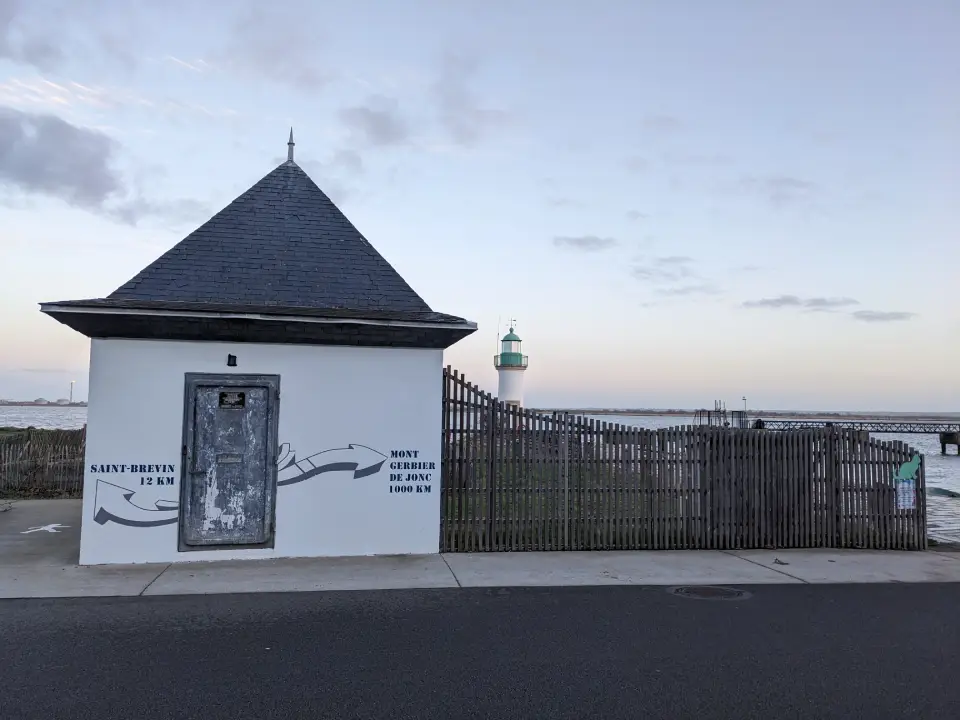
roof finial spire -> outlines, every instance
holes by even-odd
[[[294,146],[293,129],[291,126],[288,143],[288,152],[287,159],[290,163],[294,161]]]

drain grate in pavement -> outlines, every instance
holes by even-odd
[[[669,588],[669,592],[679,596],[693,599],[716,600],[729,600],[744,599],[750,597],[749,593],[745,591],[737,589],[717,586],[682,586],[678,587]]]

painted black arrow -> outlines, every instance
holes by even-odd
[[[336,448],[317,453],[297,461],[295,453],[291,458],[279,471],[277,486],[289,485],[301,482],[323,473],[339,471],[353,471],[353,478],[358,479],[378,473],[386,459],[384,455],[373,449],[362,445],[350,444],[345,448]]]
[[[95,514],[94,519],[97,523],[103,525],[108,522],[113,522],[122,525],[133,527],[152,527],[166,525],[176,523],[179,518],[175,517],[153,520],[137,520],[120,517],[108,511],[104,508],[100,507]]]
[[[97,480],[95,503],[96,510],[94,520],[101,525],[111,522],[132,527],[152,527],[176,523],[179,516],[179,506],[171,501],[161,500],[155,501],[153,507],[145,508],[133,503],[136,492],[102,480]]]

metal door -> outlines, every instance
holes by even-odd
[[[279,379],[273,376],[215,376],[187,375],[187,382],[180,534],[181,549],[201,548],[211,546],[263,546],[272,543],[274,501],[276,485],[276,422]]]

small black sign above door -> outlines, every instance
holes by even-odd
[[[219,407],[226,409],[239,409],[245,407],[245,392],[219,392]]]

